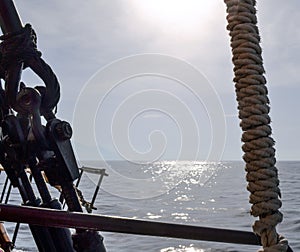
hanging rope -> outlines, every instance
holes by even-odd
[[[279,183],[275,157],[274,141],[271,136],[272,132],[270,125],[269,109],[269,101],[267,94],[266,80],[264,74],[263,60],[261,55],[260,38],[257,26],[257,22],[255,4],[256,0],[224,0],[227,6],[227,18],[228,24],[227,28],[230,32],[235,76],[234,79],[238,104],[239,114],[241,121],[240,125],[243,131],[242,137],[244,154],[243,158],[246,164],[248,186],[247,188],[250,192],[250,203],[252,203],[251,214],[260,219],[254,222],[253,228],[254,232],[260,236],[263,247],[260,251],[269,252],[285,252],[288,248],[288,241],[276,233],[276,225],[281,222],[283,217],[279,209],[281,207]]]

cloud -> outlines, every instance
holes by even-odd
[[[143,117],[144,118],[160,118],[163,116],[161,114],[155,113],[146,113],[148,114],[144,114]]]
[[[158,53],[167,54],[187,60],[203,72],[220,96],[226,115],[236,115],[236,109],[231,58],[229,36],[226,30],[225,5],[222,1],[217,1],[212,14],[207,16],[194,29],[192,33],[188,33],[174,26],[170,29],[165,25],[160,26],[142,18],[130,1],[113,0],[109,1],[93,0],[88,1],[70,0],[37,1],[37,0],[28,1],[14,0],[24,23],[31,22],[38,35],[38,46],[47,62],[51,65],[61,82],[62,96],[62,101],[59,106],[61,117],[71,119],[76,101],[81,89],[89,78],[100,68],[117,59],[139,53]],[[285,119],[293,117],[293,113],[297,104],[290,101],[297,101],[300,91],[298,72],[300,68],[300,30],[299,22],[300,2],[296,0],[282,1],[266,0],[257,2],[259,28],[262,39],[263,55],[271,98],[272,116],[276,119],[273,125],[276,129],[277,134],[283,139],[286,134],[280,133],[285,131]],[[293,142],[300,137],[296,130],[295,135],[288,145],[284,140],[280,146],[287,153],[299,153],[299,149],[292,148]],[[300,125],[299,120],[293,120],[293,129],[298,129]],[[36,84],[36,79],[28,75],[27,82]],[[229,128],[230,134],[235,134]],[[232,148],[229,143],[227,148]]]

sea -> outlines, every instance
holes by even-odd
[[[104,169],[108,176],[104,176],[94,205],[97,209],[93,210],[93,214],[116,216],[159,222],[183,224],[198,226],[248,231],[252,231],[252,225],[256,219],[250,215],[249,193],[246,188],[247,184],[245,177],[244,163],[240,161],[212,162],[190,161],[158,161],[153,163],[120,161],[86,161],[78,163],[80,166],[98,169]],[[261,247],[253,245],[245,245],[189,240],[105,232],[101,232],[108,252],[129,252],[138,251],[161,252],[218,252],[222,251],[233,252],[245,252],[256,251]],[[279,172],[282,206],[281,211],[284,216],[283,222],[277,226],[278,232],[287,238],[294,252],[300,251],[300,161],[279,161],[276,165]],[[38,251],[34,243],[27,224],[21,224],[16,241],[14,251]],[[100,175],[84,172],[78,187],[83,193],[84,198],[88,201],[92,200]],[[13,188],[9,201],[10,204],[21,204],[21,200],[17,189]],[[4,223],[11,238],[14,231],[15,223]],[[0,188],[2,191],[5,175],[2,171],[0,175]],[[56,189],[50,188],[53,197],[59,197]]]

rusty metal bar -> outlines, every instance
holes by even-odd
[[[252,232],[223,229],[193,226],[177,224],[155,222],[125,218],[86,214],[82,213],[68,212],[63,211],[37,208],[33,207],[17,206],[0,204],[0,220],[5,221],[26,223],[34,225],[38,225],[56,227],[78,228],[112,232],[154,236],[208,241],[254,245],[259,245],[259,238]]]

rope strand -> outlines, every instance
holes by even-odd
[[[243,157],[246,165],[248,188],[250,193],[251,213],[254,217],[259,217],[259,220],[255,221],[253,228],[254,232],[260,236],[263,247],[261,252],[285,252],[288,248],[288,241],[276,233],[276,225],[282,221],[282,215],[279,209],[281,207],[279,183],[275,156],[274,141],[271,136],[272,132],[270,125],[271,120],[268,114],[270,109],[267,94],[266,80],[264,76],[265,71],[261,54],[262,50],[260,46],[260,38],[257,25],[257,21],[255,5],[256,0],[224,0],[227,6],[227,19],[228,23],[227,28],[231,37],[231,44],[233,56],[232,60],[234,64],[234,79],[239,112],[240,124],[243,131],[242,138],[243,144],[242,148],[245,153]]]

